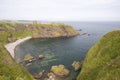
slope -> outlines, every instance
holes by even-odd
[[[77,78],[77,80],[119,80],[120,78],[120,30],[118,30],[110,32],[103,36],[101,40],[96,43],[89,51],[86,56],[83,66],[83,67],[80,73]]]

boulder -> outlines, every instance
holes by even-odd
[[[44,78],[44,80],[61,80],[59,77],[54,74],[54,73],[51,72],[47,74],[47,78]]]
[[[45,58],[45,56],[41,54],[39,55],[39,59],[41,59]]]
[[[37,74],[35,74],[32,76],[36,79],[40,79],[42,77],[45,72],[45,70],[43,70]]]
[[[25,54],[24,61],[27,61],[32,62],[33,58],[34,59],[32,55],[31,54],[27,54],[26,56]]]
[[[31,63],[27,63],[26,65],[27,67],[33,64]]]
[[[47,74],[49,80],[56,80],[56,76],[52,73],[51,72]]]
[[[53,76],[55,77],[54,73],[51,72],[47,74],[48,77]]]
[[[69,70],[65,68],[65,66],[61,64],[62,65],[56,65],[51,67],[51,71],[56,75],[60,76],[61,77],[65,77],[69,75],[70,73],[70,71]]]
[[[75,71],[77,71],[81,69],[82,65],[83,62],[75,61],[72,63],[72,67],[73,67]]]

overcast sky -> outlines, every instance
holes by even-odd
[[[64,20],[73,21],[109,21],[107,20],[114,21],[120,21],[120,0],[0,0],[0,19],[19,20],[48,20],[57,21],[61,20],[66,21]]]

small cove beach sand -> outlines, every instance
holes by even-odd
[[[6,44],[5,47],[9,52],[12,57],[15,58],[15,55],[14,50],[16,47],[18,45],[23,42],[28,40],[32,38],[33,37],[30,36],[26,37],[22,39],[20,39],[14,42]]]

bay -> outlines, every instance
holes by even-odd
[[[23,65],[31,74],[38,73],[38,72],[43,70],[43,69],[48,72],[50,71],[51,66],[56,65],[63,64],[67,68],[70,70],[71,74],[69,77],[61,79],[64,80],[71,80],[75,77],[77,76],[78,72],[75,72],[71,65],[73,61],[80,61],[84,60],[85,57],[89,49],[105,34],[110,31],[120,29],[120,22],[59,22],[57,23],[62,23],[71,25],[72,26],[77,30],[81,30],[80,33],[81,35],[73,37],[68,38],[62,37],[62,38],[44,39],[31,39],[27,41],[22,43],[18,46],[17,47],[15,51],[16,55],[18,61],[23,61],[24,58],[26,54],[30,53],[31,54],[37,59],[32,65],[28,66]],[[38,56],[40,54],[46,55],[44,56],[46,57],[42,60],[38,60]],[[83,34],[85,35],[82,35]]]

